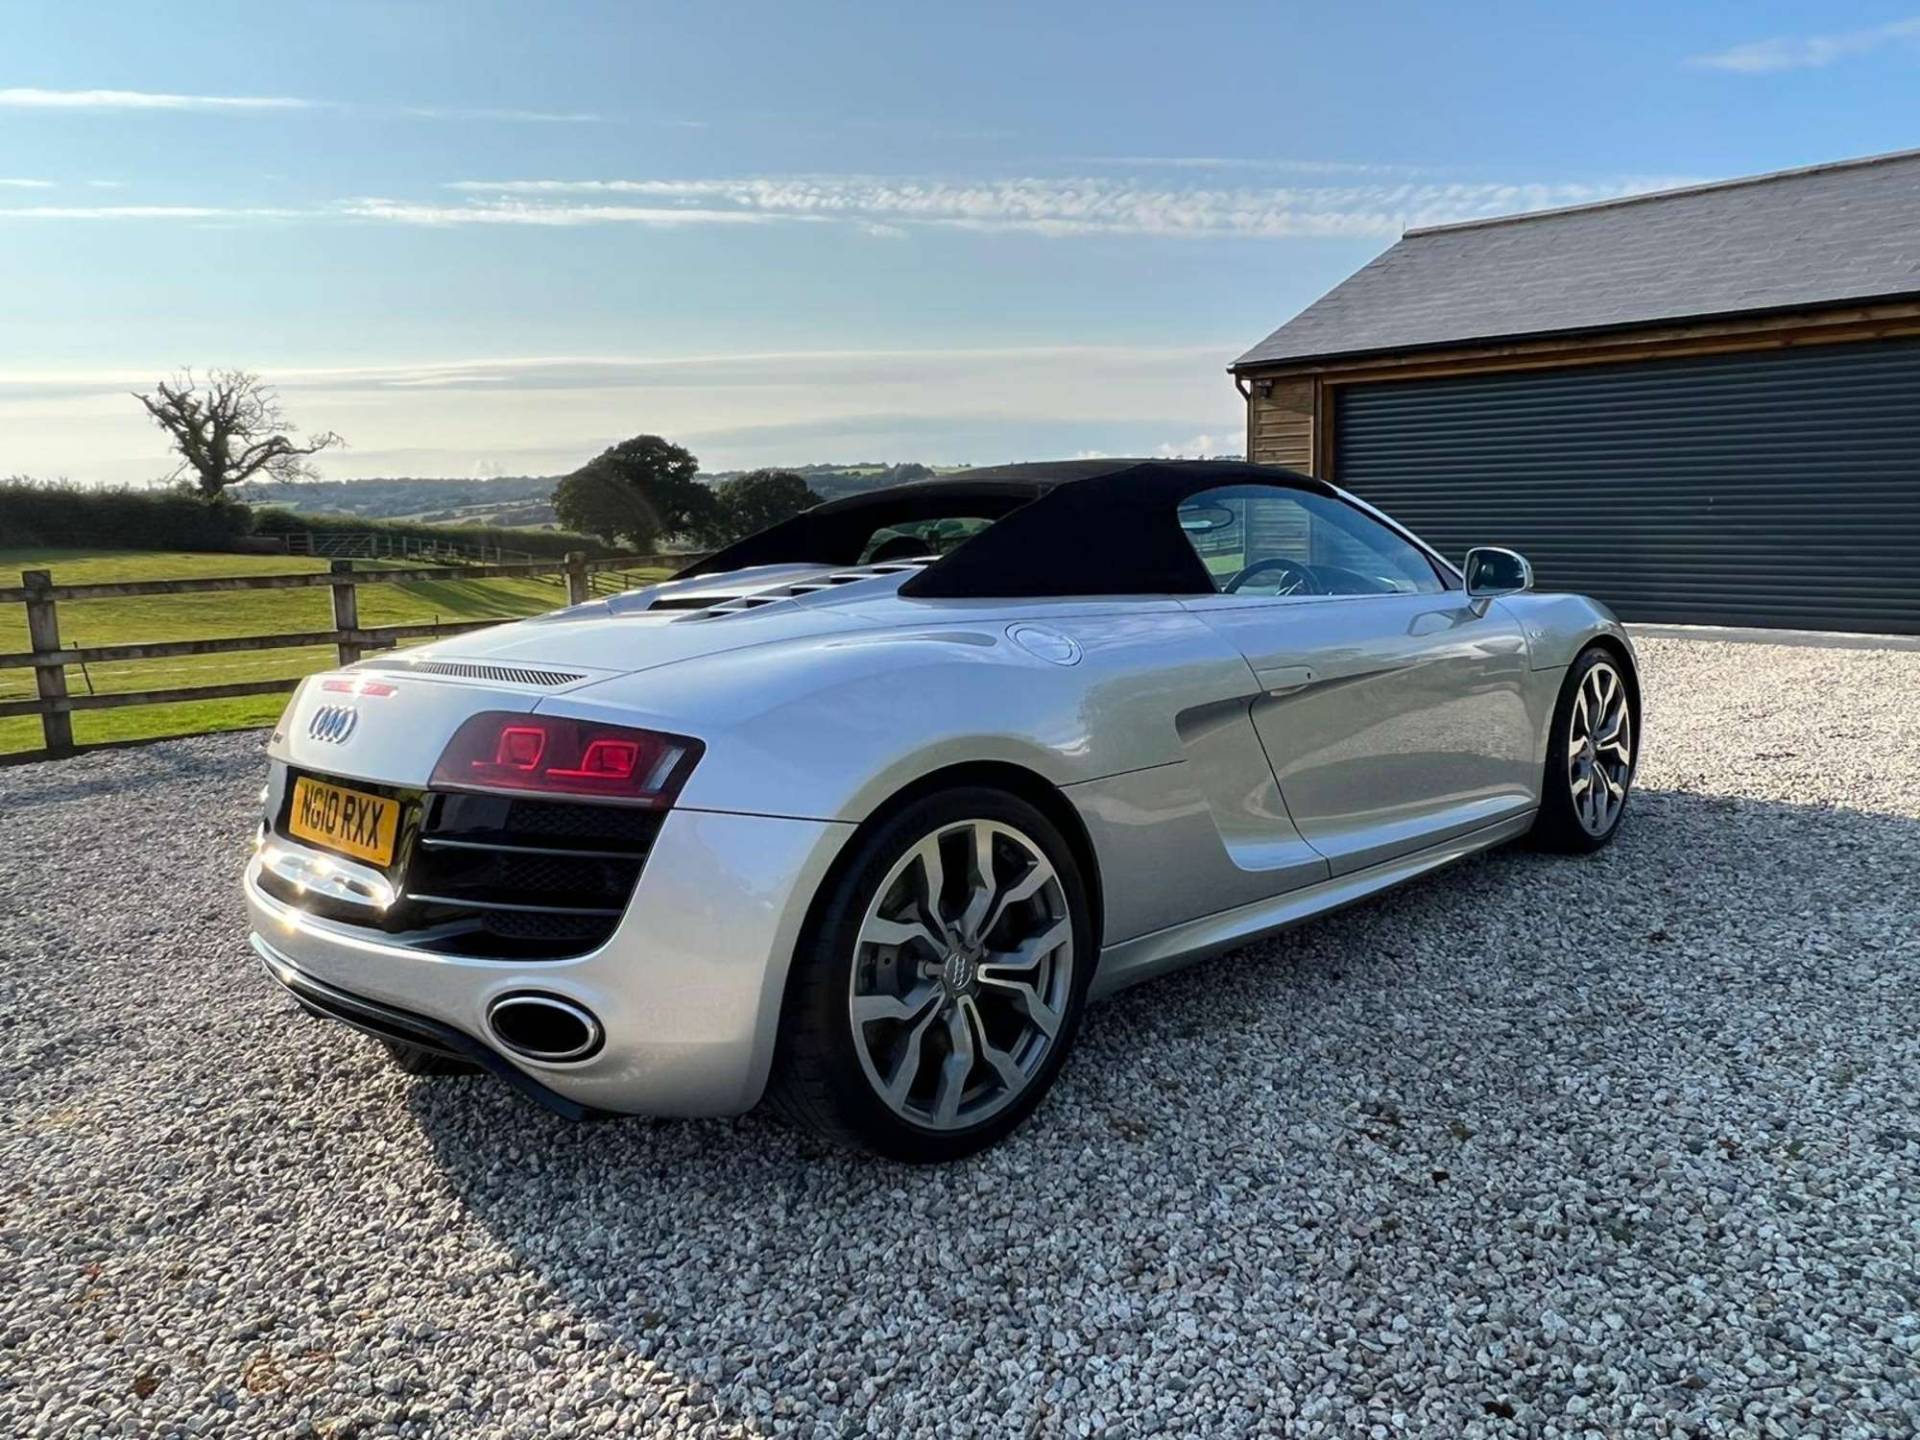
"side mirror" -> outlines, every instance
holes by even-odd
[[[1475,547],[1465,556],[1464,575],[1467,594],[1472,598],[1493,598],[1531,589],[1535,581],[1529,561],[1515,551],[1496,547]]]

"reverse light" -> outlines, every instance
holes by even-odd
[[[297,847],[285,847],[264,839],[259,848],[261,866],[303,896],[313,894],[327,899],[365,906],[382,912],[394,903],[397,893],[385,876],[361,866],[343,862]]]
[[[683,736],[562,717],[505,712],[482,712],[464,722],[443,751],[429,783],[435,789],[506,791],[584,796],[664,808],[671,805],[701,754],[701,742]]]

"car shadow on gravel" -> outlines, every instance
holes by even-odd
[[[1571,1365],[1658,1351],[1619,1382],[1657,1406],[1733,1406],[1748,1378],[1719,1362],[1721,1332],[1779,1334],[1784,1308],[1869,1315],[1881,1296],[1854,1261],[1822,1279],[1821,1256],[1887,1245],[1905,1221],[1877,1186],[1898,1159],[1883,1137],[1920,1131],[1901,1069],[1912,1057],[1911,922],[1920,822],[1847,809],[1643,791],[1617,844],[1586,860],[1508,848],[1095,1007],[1056,1093],[1010,1142],[967,1163],[917,1170],[846,1155],[756,1115],[732,1122],[560,1122],[481,1079],[415,1083],[407,1103],[456,1199],[577,1315],[586,1343],[620,1342],[686,1381],[719,1413],[745,1424],[853,1425],[875,1393],[928,1403],[970,1391],[989,1414],[1002,1387],[1067,1413],[1089,1361],[1139,1402],[1201,1382],[1272,1397],[1330,1388],[1367,1404],[1382,1347],[1421,1337],[1443,1407],[1462,1422],[1546,1414]],[[1673,1276],[1698,1276],[1725,1304],[1672,1317]],[[1769,1234],[1780,1259],[1742,1247],[1747,1231]],[[1817,1205],[1796,1187],[1822,1166]]]

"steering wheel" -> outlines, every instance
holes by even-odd
[[[1261,592],[1279,595],[1310,594],[1319,593],[1318,585],[1312,573],[1304,566],[1283,557],[1269,557],[1254,562],[1233,577],[1224,588],[1224,593],[1238,593],[1245,584],[1255,577],[1271,571],[1282,572],[1278,586],[1269,592],[1266,586],[1261,587]]]

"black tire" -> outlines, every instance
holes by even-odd
[[[1020,1125],[1043,1099],[1070,1051],[1079,1026],[1096,956],[1089,889],[1071,847],[1042,812],[1018,796],[994,788],[966,786],[927,795],[876,821],[855,838],[822,892],[796,952],[788,984],[768,1101],[775,1113],[834,1143],[906,1163],[935,1163],[957,1159],[993,1145]],[[1026,1085],[995,1114],[964,1128],[935,1129],[910,1122],[887,1105],[869,1079],[854,1036],[849,1001],[863,923],[882,883],[917,844],[942,828],[971,820],[996,821],[1022,832],[1054,868],[1071,926],[1072,960],[1058,1026]]]
[[[1630,803],[1632,781],[1639,754],[1641,716],[1637,685],[1629,666],[1611,649],[1596,645],[1581,651],[1566,673],[1555,708],[1549,740],[1541,801],[1530,839],[1541,849],[1568,854],[1589,854],[1606,846],[1617,834]],[[1593,672],[1604,665],[1619,679],[1628,721],[1630,756],[1618,808],[1597,828],[1582,814],[1574,792],[1575,779],[1570,765],[1571,731],[1575,708]]]
[[[475,1074],[481,1068],[466,1060],[404,1042],[382,1039],[381,1044],[387,1052],[392,1064],[407,1074],[418,1076],[441,1076]]]

